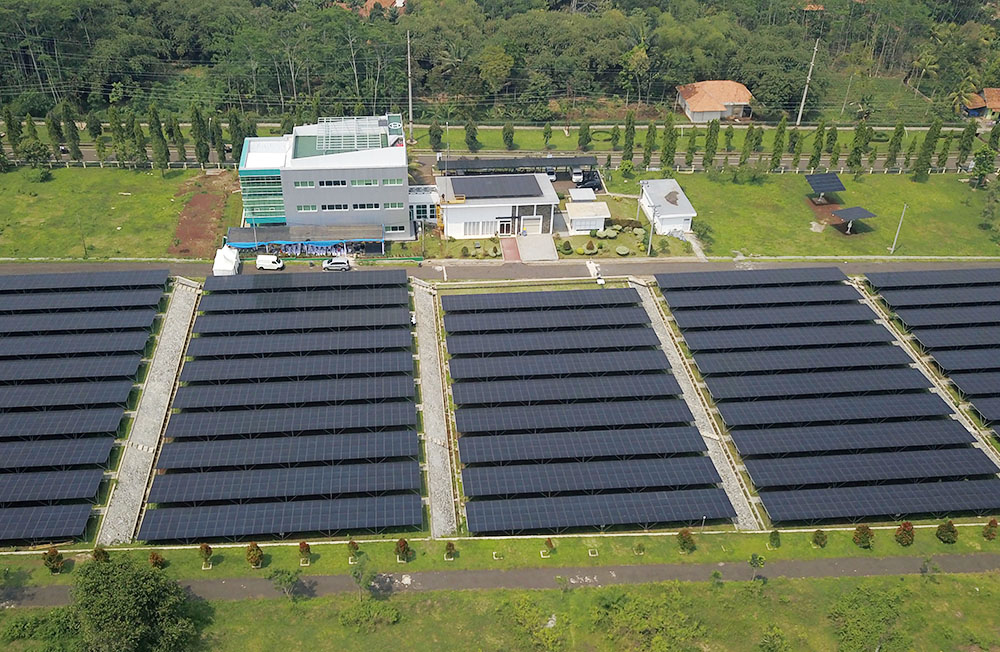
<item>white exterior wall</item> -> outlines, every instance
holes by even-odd
[[[511,205],[503,206],[473,206],[456,204],[442,206],[445,236],[457,239],[467,239],[487,237],[492,237],[496,231],[497,217],[510,219],[512,209]],[[482,232],[478,235],[466,235],[465,222],[476,222],[485,224],[478,230],[482,231],[486,229],[485,222],[490,224],[492,229],[488,233]]]
[[[677,230],[686,232],[691,230],[692,217],[682,217],[672,216],[670,217],[661,217],[656,220],[655,228],[657,235],[664,235]]]
[[[588,218],[586,219],[575,219],[571,220],[570,229],[571,233],[576,234],[581,234],[588,233],[592,230],[600,230],[604,228],[605,218]]]

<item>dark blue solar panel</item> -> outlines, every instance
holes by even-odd
[[[762,348],[790,348],[821,345],[828,346],[847,344],[877,342],[892,342],[894,338],[886,328],[877,324],[851,324],[838,326],[822,326],[737,329],[698,331],[688,331],[684,333],[684,340],[691,351],[719,351]]]
[[[410,348],[413,343],[410,330],[399,328],[368,331],[325,332],[269,335],[258,335],[215,337],[195,337],[190,340],[187,353],[191,357],[215,357],[294,353],[312,351],[322,352],[343,351],[376,351],[384,349]]]
[[[0,305],[0,312],[13,313],[76,310],[91,310],[97,308],[141,307],[156,306],[162,297],[163,289],[151,289],[97,291],[18,294],[5,295]]]
[[[408,351],[389,351],[377,353],[294,356],[259,358],[215,359],[195,360],[186,362],[182,370],[180,380],[189,383],[200,382],[258,380],[273,378],[341,377],[401,373],[412,373],[414,366],[413,355]]]
[[[924,394],[879,395],[844,398],[828,398],[760,401],[736,403],[724,402],[717,406],[727,426],[733,427],[775,424],[838,422],[946,416],[951,414],[951,409],[938,395],[928,393]]]
[[[156,309],[133,309],[129,310],[101,310],[82,312],[48,313],[33,313],[0,315],[0,333],[11,334],[38,334],[60,332],[114,331],[133,329],[147,329],[153,324],[156,313]]]
[[[564,405],[522,406],[494,408],[460,408],[456,410],[456,426],[459,431],[465,433],[497,433],[507,431],[530,431],[595,428],[617,426],[656,426],[687,423],[694,420],[683,400],[650,400],[646,401],[623,401],[610,405],[591,403]]]
[[[1000,421],[1000,398],[979,398],[975,400],[973,405],[977,412],[986,420],[991,423],[995,423]]]
[[[220,277],[207,277],[204,288],[206,292],[220,293],[225,292],[259,292],[322,289],[391,286],[407,284],[407,277],[404,270],[360,270],[351,274],[309,273],[283,274],[274,275],[268,274],[249,274]]]
[[[661,345],[654,329],[644,326],[624,328],[591,329],[579,331],[569,331],[459,335],[452,335],[447,338],[448,351],[454,356],[464,355],[507,354],[526,352],[538,352],[620,350],[629,348],[656,347]]]
[[[251,312],[306,309],[351,308],[349,307],[407,305],[409,300],[407,289],[403,287],[386,287],[386,288],[299,292],[212,293],[204,295],[197,309],[204,312]]]
[[[845,451],[931,447],[971,444],[976,438],[957,421],[936,419],[923,421],[873,423],[761,429],[736,429],[730,433],[741,455],[745,456],[832,451]]]
[[[837,174],[832,172],[824,173],[809,174],[805,175],[805,179],[810,186],[814,193],[821,194],[831,192],[845,191],[845,187]]]
[[[851,371],[816,372],[718,377],[708,377],[706,381],[714,399],[723,400],[743,398],[845,394],[873,392],[890,392],[930,388],[930,382],[919,371],[910,368]]]
[[[891,306],[896,309],[905,307],[922,306],[949,306],[970,305],[990,303],[1000,303],[1000,288],[993,286],[973,286],[969,287],[954,287],[921,289],[887,290],[881,293],[883,299]]]
[[[597,310],[556,310],[501,313],[450,313],[445,315],[444,326],[448,333],[538,330],[559,329],[576,329],[592,327],[606,327],[645,324],[649,324],[649,317],[645,310],[639,307],[616,307]]]
[[[166,437],[213,437],[235,435],[287,434],[311,432],[335,432],[365,429],[373,430],[416,425],[416,408],[409,401],[380,404],[249,410],[176,414],[171,417],[166,432]]]
[[[833,284],[831,285],[750,288],[671,291],[664,291],[663,295],[672,310],[726,306],[737,307],[741,306],[793,304],[798,305],[855,302],[861,298],[856,289],[847,285]]]
[[[172,407],[180,409],[196,409],[249,406],[258,407],[268,405],[294,405],[327,404],[388,399],[412,398],[415,394],[413,379],[407,375],[327,380],[304,380],[285,382],[245,383],[204,386],[200,385],[179,387]]]
[[[50,358],[0,361],[0,382],[17,382],[41,380],[59,380],[82,379],[93,380],[115,378],[131,378],[136,375],[141,359],[141,354],[128,355],[94,356],[67,358]]]
[[[49,541],[81,537],[85,532],[91,512],[90,504],[73,504],[36,507],[16,507],[0,509],[0,541],[20,541],[24,540],[41,541]]]
[[[463,464],[494,463],[513,461],[544,461],[558,459],[583,459],[607,457],[629,457],[704,452],[707,448],[697,429],[692,427],[609,430],[516,435],[481,436],[459,438],[460,457]]]
[[[986,372],[984,373],[964,373],[951,375],[951,379],[960,390],[967,396],[981,396],[1000,395],[1000,372]]]
[[[207,314],[198,316],[193,329],[193,333],[208,334],[237,333],[266,333],[321,330],[339,330],[395,326],[410,327],[410,313],[407,307],[386,307],[377,309],[331,310],[298,311],[278,314],[271,313]]]
[[[0,414],[0,439],[13,439],[37,436],[58,435],[74,435],[116,433],[124,411],[120,408],[100,408],[83,410],[61,410],[38,412],[14,412]]]
[[[124,406],[133,388],[132,380],[118,381],[45,384],[33,384],[4,387],[0,393],[0,410],[18,408],[41,408],[61,406],[74,406],[79,407],[105,405],[120,405]]]
[[[479,380],[541,376],[595,375],[633,373],[668,370],[669,364],[663,352],[658,350],[637,350],[633,351],[586,353],[582,354],[538,355],[483,358],[458,358],[450,360],[449,365],[452,378],[456,380],[474,379]]]
[[[862,207],[850,207],[833,211],[833,215],[841,219],[846,222],[862,219],[868,219],[876,216],[874,213]]]
[[[627,383],[608,383],[606,378],[594,377],[505,381],[495,382],[465,382],[453,384],[453,400],[458,405],[493,405],[603,399],[643,398],[679,395],[682,391],[673,376],[668,374],[650,374],[632,377]]]
[[[939,328],[919,329],[912,331],[922,346],[928,349],[978,347],[995,345],[1000,347],[1000,326],[987,327],[957,328]]]
[[[870,368],[910,364],[912,359],[900,348],[893,346],[876,345],[872,346],[780,350],[722,353],[700,353],[695,356],[695,361],[702,374],[714,374],[800,370],[806,371],[822,369]]]
[[[149,335],[146,331],[127,331],[114,333],[94,333],[74,335],[23,336],[0,338],[0,357],[11,358],[15,357],[46,356],[102,353],[142,352],[145,348]]]
[[[865,274],[872,285],[879,289],[925,287],[960,286],[987,284],[1000,284],[1000,268],[980,268],[945,270],[934,270],[899,272],[880,272]]]
[[[951,308],[904,308],[896,311],[901,321],[909,327],[918,328],[932,326],[946,326],[977,325],[993,326],[1000,322],[1000,305],[979,305]]]
[[[673,312],[676,322],[681,329],[694,328],[743,328],[753,326],[807,325],[817,324],[869,322],[874,321],[877,317],[870,307],[860,304],[814,305],[788,307],[729,309],[678,310]]]
[[[9,505],[14,503],[88,499],[96,497],[103,475],[102,469],[81,469],[79,470],[30,472],[26,473],[0,473],[0,502]]]
[[[1000,369],[1000,348],[985,349],[939,350],[934,352],[934,359],[941,368],[948,372],[983,370],[993,370]]]
[[[705,272],[690,272],[659,274],[655,276],[657,284],[661,290],[681,289],[784,286],[808,284],[841,282],[847,279],[846,275],[836,267],[803,267],[760,270],[740,270]]]
[[[66,467],[78,465],[102,465],[107,462],[114,442],[114,437],[88,437],[77,439],[68,439],[13,441],[0,442],[0,469],[17,469],[59,467]]]
[[[59,290],[63,291],[90,288],[100,291],[112,288],[163,287],[167,281],[168,271],[164,269],[158,270],[140,270],[97,272],[80,272],[0,276],[0,292],[18,292]]]
[[[640,304],[640,299],[636,290],[631,288],[614,289],[495,293],[455,295],[445,295],[441,297],[442,308],[447,312],[473,312],[531,310],[565,307],[576,308],[588,306],[599,307],[617,305]]]

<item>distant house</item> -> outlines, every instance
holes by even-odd
[[[971,117],[982,117],[991,118],[1000,116],[1000,88],[984,88],[981,93],[973,95],[969,103],[963,107],[964,113]]]
[[[653,226],[656,233],[660,235],[668,235],[675,231],[685,232],[690,231],[692,219],[698,215],[676,180],[672,179],[652,179],[640,181],[641,193],[639,202],[643,211]]]
[[[742,83],[728,80],[710,80],[684,85],[677,87],[677,102],[691,121],[695,123],[705,123],[718,119],[737,117],[749,117],[751,113],[750,103],[754,97]]]

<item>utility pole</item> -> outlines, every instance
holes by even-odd
[[[820,39],[818,37],[815,43],[810,65],[802,97],[798,111],[796,126],[800,125],[805,102],[807,95],[812,75],[817,51]]]
[[[897,243],[899,235],[907,207],[907,204],[904,203],[904,206],[902,211],[897,229],[892,246],[890,247],[889,251],[890,255],[894,253]]]
[[[414,145],[416,142],[413,137],[413,108],[412,85],[412,73],[410,47],[410,33],[407,29],[407,66],[408,88],[408,106],[409,128],[409,135],[408,144]]]

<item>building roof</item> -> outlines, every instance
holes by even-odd
[[[1000,88],[984,88],[982,92],[986,106],[990,109],[996,111],[1000,111]]]
[[[964,105],[966,109],[974,110],[983,108],[987,106],[987,103],[984,99],[980,94],[971,94],[968,101]]]
[[[527,204],[559,204],[559,198],[547,176],[542,172],[532,174],[505,175],[439,176],[435,178],[442,205],[447,208],[465,205],[474,206],[485,206]]]
[[[653,209],[653,217],[693,217],[698,214],[675,179],[652,179],[640,181],[641,187]]]
[[[542,170],[548,167],[592,166],[598,165],[596,156],[542,157],[526,157],[474,158],[462,158],[447,160],[443,158],[438,163],[438,168],[443,171],[501,170],[515,170],[532,169]]]
[[[592,202],[596,201],[596,195],[593,189],[589,188],[570,188],[568,192],[572,202]]]
[[[678,92],[692,112],[709,112],[724,111],[728,105],[744,105],[749,104],[753,97],[749,90],[741,83],[729,80],[709,80],[676,87]]]
[[[609,207],[605,202],[590,201],[588,202],[568,202],[566,205],[566,212],[571,220],[580,219],[584,219],[601,218],[610,219],[611,215]]]

